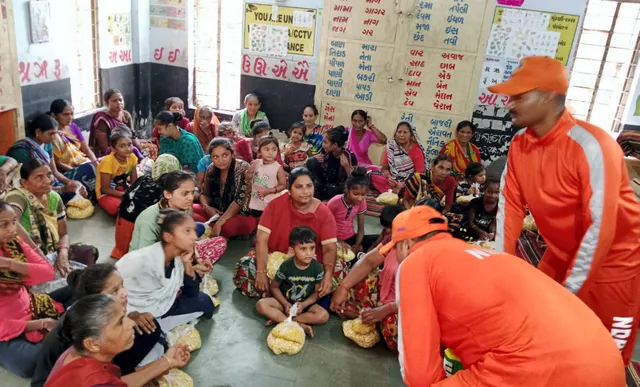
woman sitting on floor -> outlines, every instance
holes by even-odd
[[[69,201],[78,192],[82,193],[83,197],[88,195],[87,188],[82,185],[81,181],[71,179],[66,175],[87,176],[86,180],[91,180],[90,174],[93,174],[93,180],[95,183],[95,171],[91,165],[83,166],[83,170],[87,168],[87,173],[77,173],[74,171],[67,171],[67,175],[63,174],[56,169],[52,144],[58,135],[57,132],[57,124],[52,117],[46,114],[40,114],[27,123],[25,130],[26,137],[18,141],[11,146],[7,152],[8,156],[23,164],[30,160],[38,160],[45,164],[49,165],[52,172],[54,189],[59,192],[65,202]]]
[[[84,297],[96,294],[101,294],[114,296],[117,302],[126,308],[127,302],[127,292],[123,285],[123,278],[112,264],[97,264],[82,270],[75,270],[68,275],[67,281],[73,292],[74,301],[80,300]],[[136,368],[155,346],[161,342],[163,333],[157,321],[149,314],[133,312],[127,316],[135,323],[135,334],[133,346],[117,355],[113,359],[113,363],[120,368],[122,375],[128,375],[135,372]],[[57,360],[73,344],[60,334],[60,325],[58,325],[46,336],[41,349],[30,387],[43,387]]]
[[[238,130],[239,133],[245,137],[251,137],[251,122],[255,120],[262,120],[269,126],[269,121],[265,113],[260,110],[261,104],[261,100],[257,93],[250,93],[245,96],[244,101],[245,108],[236,112],[232,118],[232,122]]]
[[[386,257],[378,253],[379,249],[375,248],[359,260],[342,281],[333,295],[331,303],[331,309],[342,317],[350,319],[361,317],[363,323],[370,324],[380,323],[380,327],[386,344],[392,351],[397,352],[397,314],[398,310],[395,297],[395,289],[396,273],[398,266],[395,249],[392,249]],[[402,206],[386,206],[381,213],[380,222],[383,228],[388,231],[387,236],[381,243],[385,244],[392,240],[390,231],[393,220],[402,210]],[[383,269],[379,269],[383,265]]]
[[[161,176],[169,172],[181,170],[181,166],[177,158],[173,155],[165,154],[157,158],[152,167],[151,175],[143,175],[127,188],[120,204],[115,229],[115,245],[111,254],[112,259],[118,259],[128,252],[136,219],[146,209],[159,202],[162,197],[163,188],[157,184]]]
[[[13,181],[15,177],[19,171],[20,166],[16,160],[10,157],[0,155],[0,198],[4,198],[5,193],[13,188]]]
[[[156,319],[172,316],[181,316],[181,322],[174,321],[175,325],[169,327],[165,326],[166,330],[171,330],[176,326],[193,320],[201,315],[208,319],[213,318],[214,306],[210,297],[199,290],[202,277],[212,271],[212,265],[209,261],[195,258],[194,249],[197,240],[196,225],[192,218],[184,212],[167,209],[161,211],[160,228],[161,241],[149,246],[128,253],[117,262],[116,266],[124,279],[124,286],[128,293],[127,312],[149,313]]]
[[[57,169],[65,174],[68,178],[79,181],[91,192],[95,190],[96,169],[98,165],[98,161],[85,140],[80,127],[73,123],[74,108],[71,103],[63,99],[56,99],[51,104],[49,114],[58,122],[58,134],[53,143],[53,153]]]
[[[195,173],[197,173],[197,165],[204,155],[203,150],[196,136],[177,126],[177,122],[182,119],[181,113],[174,112],[162,111],[155,118],[154,124],[158,129],[160,136],[160,147],[159,154],[171,154],[177,157],[185,170]]]
[[[212,163],[208,168],[204,178],[203,191],[199,198],[207,218],[211,218],[217,215],[219,216],[212,228],[211,236],[221,236],[228,238],[251,235],[257,228],[257,219],[252,217],[248,206],[250,198],[250,187],[245,178],[245,174],[249,167],[249,164],[234,157],[234,150],[230,141],[225,138],[215,138],[210,145]]]
[[[193,174],[180,170],[167,173],[161,176],[158,183],[162,189],[162,197],[160,201],[144,210],[136,219],[129,250],[134,251],[155,244],[161,240],[161,228],[158,223],[161,210],[166,208],[191,214],[195,190]],[[196,250],[199,255],[213,263],[220,259],[226,249],[226,240],[222,237],[216,237],[197,242]],[[204,233],[205,225],[199,224],[200,233],[199,237]]]
[[[320,298],[332,292],[332,283],[334,274],[341,275],[341,273],[334,273],[336,262],[337,247],[336,228],[335,220],[326,205],[314,198],[314,185],[309,171],[304,168],[296,168],[290,174],[288,180],[289,191],[271,201],[266,207],[259,224],[257,234],[255,256],[251,253],[239,261],[234,268],[234,282],[237,288],[250,297],[257,297],[269,293],[269,281],[266,270],[268,254],[274,252],[281,252],[286,253],[289,249],[289,231],[298,226],[307,226],[316,233],[316,259],[323,264],[325,273],[320,292]]]
[[[405,187],[405,181],[415,173],[421,173],[425,171],[425,150],[419,138],[415,127],[409,122],[403,121],[398,124],[392,140],[388,141],[383,153],[381,161],[381,174],[376,173],[371,175],[372,184],[375,189],[382,193],[392,190],[397,194]]]
[[[475,125],[470,121],[461,121],[456,128],[456,138],[446,143],[440,151],[440,155],[446,155],[452,160],[453,166],[453,173],[460,178],[462,178],[469,164],[473,162],[481,162],[481,155],[478,147],[471,142],[476,129]]]
[[[65,276],[70,270],[69,259],[88,265],[92,265],[98,257],[98,250],[93,246],[78,244],[70,245],[70,239],[67,233],[67,222],[65,208],[59,195],[52,190],[53,177],[49,165],[34,159],[23,164],[20,171],[21,181],[21,187],[15,188],[6,194],[6,199],[14,209],[22,227],[30,237],[40,248],[44,252],[51,263],[55,262],[54,267],[59,274]]]
[[[320,113],[314,104],[309,104],[304,106],[302,116],[303,120],[299,123],[304,127],[304,136],[303,141],[311,145],[310,156],[314,157],[322,152],[323,148],[324,129],[316,122]]]
[[[92,119],[89,131],[90,135],[89,140],[89,144],[98,158],[105,156],[111,153],[110,146],[110,138],[112,134],[118,131],[124,132],[132,139],[134,147],[133,152],[140,161],[144,158],[142,151],[147,151],[149,157],[155,160],[158,150],[156,145],[148,141],[143,142],[138,139],[133,128],[133,120],[131,115],[128,111],[124,110],[124,99],[122,93],[116,89],[108,89],[104,95],[104,102],[107,107],[106,111],[97,112]]]
[[[383,144],[387,144],[387,137],[376,127],[371,123],[371,117],[364,111],[359,109],[352,112],[351,119],[352,127],[348,128],[349,132],[349,137],[347,149],[355,155],[359,166],[370,167],[373,163],[370,158],[368,152],[372,144],[376,143]]]
[[[324,136],[323,141],[323,153],[307,160],[307,168],[312,174],[315,185],[315,189],[316,197],[324,201],[328,200],[335,196],[344,192],[346,180],[351,173],[354,167],[358,165],[355,155],[344,148],[345,144],[349,137],[349,133],[342,126],[338,126],[327,131]]]
[[[196,136],[202,148],[203,149],[207,149],[208,145],[216,136],[216,129],[221,123],[215,115],[211,106],[206,105],[196,108],[193,122],[190,122],[184,129]]]
[[[63,353],[55,364],[45,385],[49,387],[85,387],[108,386],[112,387],[143,386],[174,368],[182,368],[190,358],[187,345],[175,345],[161,358],[136,372],[121,377],[121,369],[111,362],[117,355],[133,347],[135,338],[134,331],[135,323],[126,316],[126,309],[113,295],[95,294],[81,298],[64,316],[60,329],[60,336],[73,345]]]
[[[404,201],[407,208],[412,207],[415,203],[425,199],[430,198],[442,203],[444,214],[449,213],[454,202],[457,185],[456,179],[451,175],[452,163],[451,159],[445,155],[440,155],[433,161],[432,168],[424,173],[415,173],[405,183],[406,187],[404,197]]]
[[[52,299],[49,295],[32,293],[29,287],[55,279],[51,265],[19,238],[17,232],[19,226],[16,215],[11,207],[7,202],[0,200],[0,366],[24,378],[28,378],[33,375],[42,340],[55,325],[55,320],[64,310],[64,306]]]

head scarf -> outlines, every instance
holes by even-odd
[[[395,138],[395,131],[394,133],[394,139],[387,142],[387,153],[389,168],[392,175],[397,181],[404,181],[415,173],[415,166],[407,151],[399,144]],[[410,126],[413,136],[413,140],[420,148],[426,160],[426,153],[418,135],[415,126],[408,122],[404,121],[399,124],[407,124]]]
[[[209,106],[198,106],[195,112],[193,123],[191,124],[192,132],[196,136],[202,147],[205,151],[207,148],[209,143],[215,138],[216,134],[216,128],[220,123],[220,122],[214,113],[212,108]],[[203,130],[200,125],[200,112],[203,107],[207,107],[212,114],[212,119],[207,127],[207,129]]]
[[[161,154],[155,161],[152,167],[152,178],[154,182],[157,182],[160,177],[161,176],[166,173],[183,169],[178,159],[174,156],[170,154]]]

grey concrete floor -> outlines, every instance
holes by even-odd
[[[202,337],[203,344],[201,349],[192,353],[192,359],[184,369],[194,380],[194,384],[199,387],[228,386],[238,387],[339,386],[365,386],[370,387],[403,386],[397,359],[382,343],[371,349],[362,349],[344,337],[341,327],[341,320],[333,315],[327,324],[315,328],[315,337],[307,341],[302,351],[294,356],[276,356],[267,348],[266,339],[270,329],[264,326],[265,321],[254,309],[255,301],[241,295],[235,288],[232,281],[233,267],[237,260],[250,249],[249,242],[234,240],[229,242],[228,249],[224,256],[214,267],[214,276],[219,283],[220,291],[218,295],[221,305],[211,321],[200,322],[197,327]],[[108,256],[114,243],[114,219],[98,208],[93,217],[83,221],[70,221],[69,233],[73,242],[82,242],[94,245],[99,249],[101,256]],[[29,381],[18,377],[0,367],[0,384],[4,387],[23,387],[29,385]],[[367,232],[379,232],[379,227],[377,219],[367,218]]]

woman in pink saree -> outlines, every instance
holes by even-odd
[[[349,139],[347,143],[347,148],[350,152],[355,154],[358,165],[372,169],[373,163],[368,154],[370,146],[375,143],[386,144],[387,140],[386,136],[376,127],[371,123],[371,117],[364,111],[359,109],[352,112],[351,119],[352,126],[349,130]],[[374,167],[373,169],[379,169]]]

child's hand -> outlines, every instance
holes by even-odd
[[[362,246],[363,245],[359,244],[351,247],[352,252],[356,255],[361,252],[362,252]]]
[[[340,164],[342,168],[349,172],[350,172],[351,164],[350,160],[349,159],[345,153],[343,153],[340,157]]]
[[[257,193],[260,198],[263,199],[268,195],[273,193],[271,188],[262,187],[257,189]]]
[[[324,155],[322,153],[318,153],[315,157],[321,164],[324,160]]]
[[[482,230],[477,230],[478,235],[480,240],[483,241],[490,241],[491,239],[491,234],[488,233]]]
[[[294,152],[293,147],[289,146],[287,147],[286,147],[284,151],[284,155],[287,157],[292,155]]]
[[[285,303],[287,304],[282,306],[284,306],[284,312],[287,317],[289,316],[292,305],[289,303]]]

